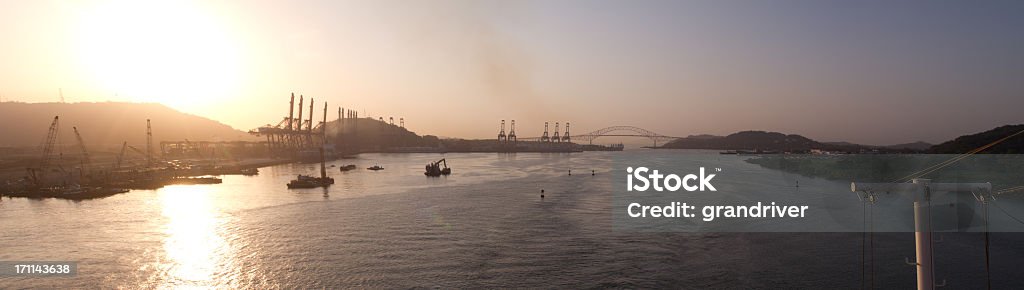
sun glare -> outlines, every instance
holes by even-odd
[[[238,59],[238,47],[232,40],[224,25],[198,2],[180,1],[111,1],[96,5],[81,15],[76,49],[84,70],[103,88],[133,101],[162,103],[173,107],[188,108],[204,102],[227,97],[237,89],[241,71]]]

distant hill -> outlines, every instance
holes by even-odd
[[[55,116],[60,116],[60,142],[66,145],[77,144],[71,127],[77,127],[90,150],[101,150],[119,147],[122,142],[126,141],[137,147],[145,144],[146,136],[146,119],[151,119],[154,143],[165,140],[220,141],[247,140],[262,140],[229,126],[206,118],[177,111],[160,104],[144,103],[107,102],[99,103],[34,103],[2,102],[0,108],[0,147],[13,147],[38,146],[43,142],[50,124]]]
[[[893,145],[881,146],[885,148],[901,150],[904,149],[918,151],[925,151],[931,148],[933,144],[921,141],[917,142]]]
[[[328,120],[326,130],[331,143],[338,144],[347,151],[354,152],[375,152],[395,147],[433,147],[439,144],[439,138],[432,136],[420,136],[400,126],[370,118],[351,118],[343,120]]]
[[[929,148],[931,144],[919,142],[886,146],[874,146],[864,145],[847,142],[819,142],[800,135],[761,131],[743,131],[722,137],[709,135],[693,135],[667,143],[661,148],[696,149],[731,150],[752,150],[798,152],[804,152],[816,149],[832,151],[851,152],[874,151],[888,153],[908,153],[921,152]]]
[[[707,139],[712,139],[721,138],[724,136],[719,136],[707,134],[700,134],[698,135],[691,135],[687,136],[687,138],[694,139],[702,139],[706,140]]]
[[[707,135],[697,135],[671,141],[660,148],[728,150],[754,150],[800,152],[812,149],[819,149],[832,151],[855,152],[871,151],[882,153],[923,153],[956,154],[965,153],[1000,139],[1024,130],[1024,124],[1002,126],[994,129],[979,133],[961,136],[955,139],[934,146],[928,143],[921,141],[910,143],[882,146],[861,145],[847,142],[819,142],[799,135],[760,131],[743,131],[722,137]],[[1003,154],[1024,154],[1024,132],[999,144],[987,149],[980,153]]]
[[[974,134],[961,136],[952,140],[931,147],[928,152],[932,153],[949,154],[954,154],[965,153],[969,151],[1018,132],[1024,129],[1024,124],[1009,125],[998,127],[994,129]],[[1022,134],[1006,140],[999,144],[985,150],[979,153],[1004,154],[1020,154],[1024,153],[1024,134]]]
[[[821,143],[799,135],[791,134],[789,135],[777,132],[755,131],[744,131],[721,137],[705,135],[692,136],[685,138],[674,140],[665,144],[662,148],[695,149],[742,150],[796,151],[806,151],[813,149],[831,148],[836,146]]]

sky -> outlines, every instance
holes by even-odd
[[[359,110],[362,116],[405,118],[407,128],[421,134],[471,138],[494,138],[501,120],[516,120],[518,137],[540,136],[544,122],[571,122],[574,135],[614,125],[633,125],[671,136],[698,134],[723,135],[743,130],[763,130],[799,134],[821,141],[843,141],[880,145],[918,141],[937,142],[1007,124],[1024,123],[1024,1],[624,1],[576,0],[542,1],[112,1],[0,0],[0,97],[3,101],[56,102],[62,93],[67,102],[157,102],[245,130],[280,121],[288,112],[289,93],[315,98],[318,114],[327,100],[332,120],[339,106]]]

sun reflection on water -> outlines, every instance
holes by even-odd
[[[164,187],[157,192],[162,206],[162,214],[167,220],[164,230],[165,235],[164,246],[167,260],[163,266],[166,287],[194,286],[207,286],[224,285],[223,281],[216,281],[230,259],[230,245],[220,233],[223,220],[211,197],[213,190],[208,186],[192,186],[185,185]]]

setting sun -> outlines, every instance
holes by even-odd
[[[232,41],[224,26],[199,3],[184,1],[143,2],[129,1],[113,1],[95,5],[81,14],[76,43],[79,61],[97,84],[121,96],[143,102],[157,102],[180,108],[187,108],[194,103],[213,97],[223,97],[237,90],[241,71],[238,59],[238,45]]]

